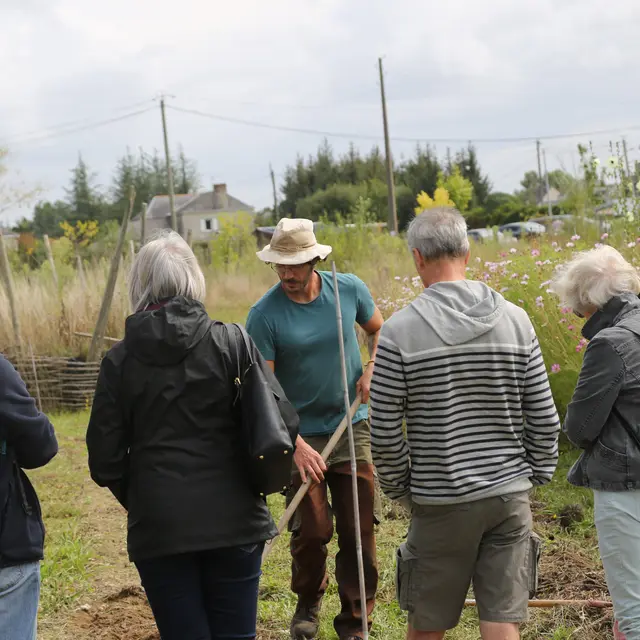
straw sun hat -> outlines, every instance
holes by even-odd
[[[323,260],[333,251],[330,246],[319,244],[315,236],[313,222],[307,219],[295,219],[283,218],[278,222],[270,243],[256,254],[263,262],[284,265],[298,265],[307,263],[318,258]]]

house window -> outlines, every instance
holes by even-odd
[[[209,233],[212,232],[219,232],[219,222],[217,218],[202,218],[201,221],[201,231]]]

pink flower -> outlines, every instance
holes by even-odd
[[[578,235],[573,235],[571,238],[571,240],[575,242],[576,241],[578,241],[582,238]]]
[[[531,256],[535,257],[540,256],[540,251],[537,249],[532,249],[531,252]]]
[[[572,309],[568,307],[561,307],[560,309],[562,314],[567,314],[572,312]]]
[[[558,321],[561,323],[566,323],[567,321],[567,319],[566,318],[562,318]]]
[[[569,331],[573,331],[575,330],[575,326],[570,324],[570,326],[569,324],[567,328]]]
[[[531,277],[527,274],[524,274],[523,277],[524,280],[527,280]]]
[[[608,233],[604,233],[603,235],[602,233],[601,240],[606,240],[609,236],[609,234]]]
[[[551,366],[551,373],[554,374],[559,373],[561,369],[560,365],[556,363]]]
[[[600,243],[596,243],[594,246],[595,249],[599,249],[603,247],[604,245]]]
[[[558,246],[558,243],[555,241],[554,240],[551,244],[552,247],[554,248]]]
[[[576,245],[572,242],[568,242],[566,245],[567,248],[572,248]]]
[[[540,307],[544,307],[544,303],[543,298],[542,296],[538,296],[536,299],[536,306]]]
[[[576,347],[576,352],[580,352],[583,350],[587,343],[587,340],[583,338],[579,341],[579,342]]]
[[[543,288],[548,286],[551,282],[552,281],[548,280],[541,283],[540,288]]]

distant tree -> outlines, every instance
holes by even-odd
[[[46,234],[53,238],[61,237],[63,234],[61,223],[73,217],[71,206],[67,203],[59,200],[52,203],[47,201],[38,203],[34,208],[33,221],[33,230],[34,234],[41,237]]]
[[[100,221],[109,218],[110,212],[103,196],[95,185],[96,174],[92,173],[80,154],[78,162],[72,171],[70,187],[66,190],[68,203],[71,209],[69,219],[73,221],[84,221],[91,220]]]
[[[458,153],[456,163],[460,170],[462,176],[471,182],[473,186],[473,195],[471,203],[471,207],[485,207],[491,191],[491,183],[488,176],[482,174],[475,148],[470,144],[467,149]]]
[[[451,174],[446,176],[442,174],[439,176],[438,187],[445,189],[458,210],[462,213],[466,212],[473,197],[474,190],[471,181],[462,176],[460,169],[457,165],[454,165]]]
[[[429,193],[433,193],[437,186],[439,174],[442,172],[442,168],[435,153],[428,144],[423,149],[419,143],[416,148],[414,157],[401,165],[396,172],[397,176],[397,183],[407,185],[414,194],[423,191]]]

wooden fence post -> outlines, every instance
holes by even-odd
[[[57,272],[53,255],[48,235],[44,233],[43,238],[46,254],[51,268],[52,274],[56,288],[57,290],[59,287],[59,282]]]
[[[129,202],[124,214],[116,247],[112,260],[109,274],[98,318],[93,334],[91,343],[88,354],[87,361],[92,362],[98,360],[99,355],[107,325],[111,305],[117,280],[118,272],[124,246],[128,224],[133,209],[135,197],[135,189],[131,187]]]
[[[29,348],[32,370],[34,377],[34,382],[39,411],[42,412],[43,409],[41,396],[35,359],[32,347],[31,342],[29,342]]]
[[[0,271],[2,274],[9,303],[11,317],[15,339],[19,348],[22,346],[22,342],[19,317],[16,304],[13,280],[6,246],[4,236],[0,230]]]

